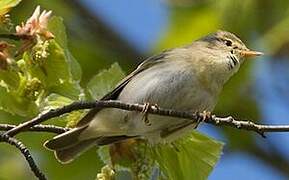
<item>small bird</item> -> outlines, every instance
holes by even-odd
[[[118,100],[125,103],[143,103],[156,104],[160,107],[170,109],[195,112],[212,111],[217,101],[218,96],[227,80],[235,73],[237,72],[245,57],[252,57],[262,55],[261,52],[249,50],[239,38],[230,32],[222,31],[218,31],[195,41],[189,45],[164,51],[157,55],[148,58],[142,63],[130,74],[126,77],[110,92],[100,100]],[[154,115],[149,115],[145,121],[143,113],[128,111],[112,108],[101,109],[97,108],[91,110],[78,122],[77,126],[69,131],[59,135],[48,141],[43,145],[54,152],[56,157],[60,162],[65,163],[72,161],[76,157],[89,148],[96,145],[98,146],[110,144],[132,138],[138,138],[145,139],[152,144],[170,142],[191,131],[197,127],[197,123],[184,119]]]

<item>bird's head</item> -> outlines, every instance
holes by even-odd
[[[245,44],[235,35],[229,32],[220,30],[215,33],[211,34],[200,39],[199,41],[203,41],[209,49],[214,50],[215,53],[223,54],[225,57],[225,61],[229,70],[231,70],[235,68],[240,66],[244,60],[244,58],[259,56],[263,54],[263,53],[256,51],[251,50],[247,48]]]
[[[188,46],[190,51],[191,49],[194,65],[197,64],[196,72],[198,73],[202,80],[202,82],[207,82],[208,86],[212,89],[217,89],[223,86],[226,81],[235,73],[237,72],[240,66],[243,62],[245,58],[258,56],[264,54],[260,52],[248,49],[242,41],[238,37],[231,33],[226,31],[218,31],[214,33],[206,36],[196,41],[189,46]]]

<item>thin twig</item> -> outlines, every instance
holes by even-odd
[[[51,125],[41,125],[40,123],[52,118],[57,117],[62,115],[76,110],[98,108],[116,108],[131,111],[135,111],[142,112],[147,105],[145,104],[134,104],[124,103],[117,101],[104,101],[86,102],[80,101],[82,102],[75,102],[63,107],[49,110],[49,111],[39,115],[31,120],[17,126],[13,125],[4,124],[0,124],[0,131],[7,131],[0,136],[0,142],[3,141],[15,146],[20,150],[25,157],[35,175],[40,179],[45,180],[46,178],[36,165],[29,152],[27,148],[20,142],[12,137],[21,132],[30,131],[40,131],[56,133],[62,133],[70,129],[67,128],[63,128]],[[147,109],[146,113],[180,118],[191,120],[193,124],[193,122],[202,122],[215,125],[216,126],[229,126],[234,128],[247,130],[256,132],[264,137],[264,132],[289,132],[289,125],[269,125],[257,124],[250,121],[243,121],[237,120],[231,117],[217,117],[208,113],[200,113],[198,112],[194,113],[190,112],[173,110],[169,109],[165,109],[155,106],[151,106]]]
[[[44,125],[40,124],[29,128],[24,131],[21,132],[47,132],[59,134],[63,133],[69,130],[71,128],[65,128],[53,125]],[[0,124],[0,131],[7,131],[11,129],[16,127],[16,125],[6,124]]]
[[[264,132],[289,132],[289,125],[267,125],[257,124],[250,121],[242,121],[236,120],[231,117],[217,117],[213,115],[208,115],[208,113],[195,113],[183,111],[179,111],[170,109],[164,109],[156,106],[152,106],[148,109],[147,113],[160,115],[165,116],[175,117],[192,120],[192,122],[203,122],[211,124],[218,126],[228,126],[233,127],[238,129],[242,129],[256,132],[264,137]],[[82,102],[75,102],[66,106],[59,108],[50,110],[47,112],[39,115],[31,120],[17,126],[11,129],[4,133],[5,135],[14,136],[20,132],[24,130],[28,129],[49,119],[55,117],[77,110],[85,109],[89,109],[97,107],[100,108],[116,108],[131,111],[135,111],[142,112],[145,106],[141,104],[135,104],[123,103],[119,101],[104,101],[86,102],[80,101]]]
[[[0,38],[8,39],[17,41],[25,39],[28,39],[32,37],[29,35],[21,35],[15,34],[11,33],[13,34],[0,34]]]
[[[29,165],[32,171],[36,177],[40,180],[45,180],[47,179],[43,173],[40,170],[36,164],[29,151],[25,146],[23,143],[16,139],[3,134],[1,135],[0,136],[0,142],[5,142],[17,148],[22,153]]]
[[[265,137],[264,133],[267,132],[289,132],[289,125],[272,125],[258,124],[251,121],[249,121],[237,120],[230,116],[228,117],[216,117],[213,115],[210,117],[205,119],[204,122],[215,125],[216,126],[228,126],[249,131],[253,131],[258,133],[259,134],[263,137]]]

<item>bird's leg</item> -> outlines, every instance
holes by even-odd
[[[148,113],[147,113],[150,107],[150,103],[144,103],[144,107],[142,111],[140,112],[144,113],[144,115],[142,119],[145,124],[145,125],[150,126],[151,126],[151,123],[148,119]]]
[[[199,114],[203,117],[198,121],[201,121],[197,123],[203,122],[207,119],[211,118],[212,117],[212,113],[208,111],[204,111],[201,113]]]
[[[144,113],[144,115],[142,119],[147,126],[151,126],[151,123],[148,119],[148,113],[147,113],[149,109],[149,108],[156,107],[154,108],[159,109],[159,106],[156,104],[150,105],[150,103],[144,103],[144,107],[142,111],[140,112]]]
[[[200,123],[205,121],[206,119],[211,118],[212,115],[211,112],[204,110],[206,111],[204,111],[200,113],[197,113],[201,116],[197,119],[196,118],[197,124],[196,122],[196,127],[194,128],[197,128]]]

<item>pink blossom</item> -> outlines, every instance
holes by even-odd
[[[22,21],[21,25],[16,26],[16,34],[19,35],[27,35],[31,36],[40,35],[47,39],[49,39],[54,38],[53,34],[47,30],[48,21],[51,16],[52,12],[53,11],[47,11],[45,10],[40,13],[40,6],[37,6],[34,12],[31,17],[27,20],[25,24]]]

